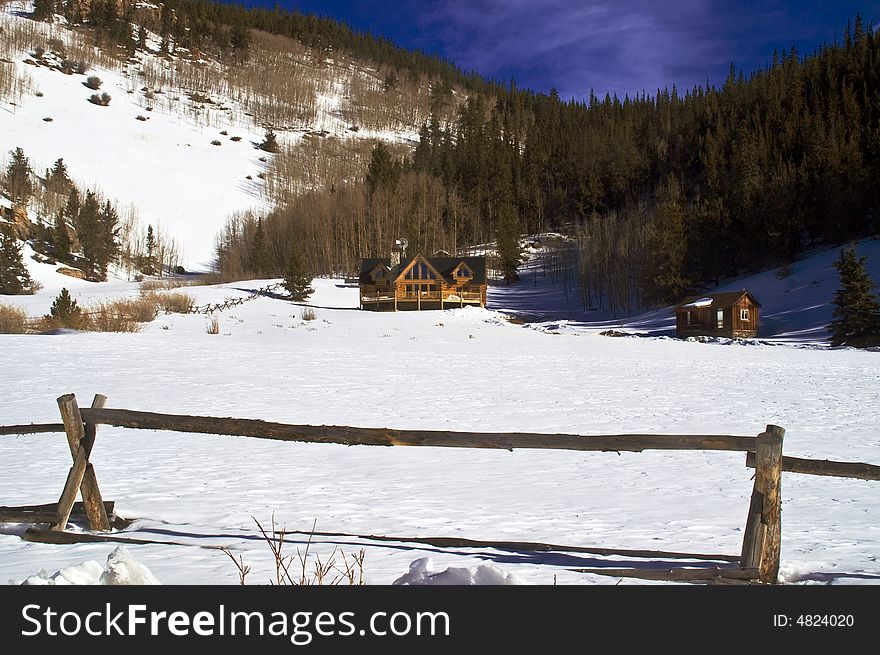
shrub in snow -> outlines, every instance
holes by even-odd
[[[83,84],[87,87],[93,90],[99,89],[103,82],[99,77],[95,76],[89,76]]]
[[[275,153],[279,152],[279,145],[275,134],[273,130],[270,128],[266,130],[264,141],[258,147],[263,150],[271,153]]]
[[[222,145],[221,141],[217,140],[213,140],[212,139],[211,144],[215,146],[220,146]]]
[[[96,105],[103,106],[108,106],[111,100],[111,96],[105,92],[99,95],[94,93],[91,97],[90,95],[89,101]]]
[[[490,564],[481,565],[471,568],[457,568],[451,567],[439,572],[434,572],[432,558],[426,557],[414,561],[410,564],[409,572],[394,581],[392,585],[517,585],[523,583],[514,575]]]
[[[24,334],[27,330],[27,317],[25,311],[16,306],[0,304],[0,334]]]

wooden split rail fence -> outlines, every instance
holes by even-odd
[[[373,446],[415,446],[502,449],[538,449],[611,452],[657,450],[702,450],[746,452],[746,466],[756,470],[740,556],[716,556],[711,559],[740,563],[738,568],[693,569],[576,569],[580,571],[618,577],[691,581],[757,581],[775,584],[778,575],[781,543],[781,472],[786,471],[805,474],[880,480],[880,465],[783,457],[782,450],[785,429],[770,424],[757,437],[728,435],[666,435],[632,434],[586,436],[569,434],[517,433],[477,433],[336,426],[291,425],[257,420],[168,414],[105,408],[107,397],[97,394],[89,408],[80,409],[73,393],[57,399],[63,423],[0,426],[0,436],[64,431],[73,461],[57,505],[0,507],[0,521],[50,523],[49,531],[29,529],[24,538],[55,543],[72,543],[83,539],[94,540],[95,535],[74,535],[64,532],[80,494],[83,502],[79,506],[93,531],[110,531],[113,503],[103,501],[93,465],[89,461],[99,425],[139,429],[250,437],[297,442]]]
[[[229,299],[223,302],[191,307],[187,313],[194,314],[204,314],[206,315],[227,310],[258,298],[278,289],[282,286],[279,282],[252,291],[250,296],[246,297]]]

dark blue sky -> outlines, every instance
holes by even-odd
[[[598,93],[655,93],[658,88],[676,84],[681,91],[708,80],[715,85],[722,83],[731,63],[748,72],[769,63],[774,49],[796,47],[801,55],[811,52],[824,42],[840,41],[847,22],[859,12],[867,23],[880,24],[880,0],[744,0],[740,1],[694,0],[280,0],[279,5],[344,20],[358,30],[382,34],[403,47],[417,48],[452,59],[462,68],[504,81],[514,78],[519,86],[545,92],[555,86],[563,98],[584,98],[592,87]],[[275,0],[243,0],[248,4],[275,5]]]

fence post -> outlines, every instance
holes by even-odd
[[[782,447],[785,430],[778,426],[768,425],[764,433],[758,435],[755,458],[755,480],[744,535],[741,562],[741,567],[745,569],[758,569],[760,581],[767,583],[776,583],[778,574],[781,543],[781,491]]]
[[[107,531],[110,527],[92,464],[88,461],[96,437],[96,426],[91,424],[84,427],[75,394],[66,394],[57,400],[62,417],[69,446],[74,463],[58,505],[59,521],[53,529],[64,531],[78,490],[82,493],[85,509],[91,529]],[[104,396],[97,394],[93,401],[92,408],[97,409],[102,408],[107,400]]]
[[[93,464],[89,461],[84,477],[82,487],[82,493],[85,511],[91,530],[110,531],[109,521],[94,469]],[[87,457],[91,454],[96,436],[97,424],[86,423],[84,427],[85,435],[81,443],[85,449]],[[91,407],[93,409],[101,409],[105,406],[107,398],[101,394],[95,394]]]

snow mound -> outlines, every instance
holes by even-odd
[[[161,584],[153,575],[147,567],[137,562],[125,547],[119,546],[108,555],[106,569],[93,559],[74,566],[63,568],[50,576],[44,569],[35,575],[29,577],[20,584],[25,585],[157,585]]]
[[[481,565],[469,568],[460,568],[450,567],[443,571],[434,572],[432,558],[426,557],[415,560],[411,563],[408,572],[393,582],[392,585],[514,585],[523,584],[515,575],[490,564]]]

